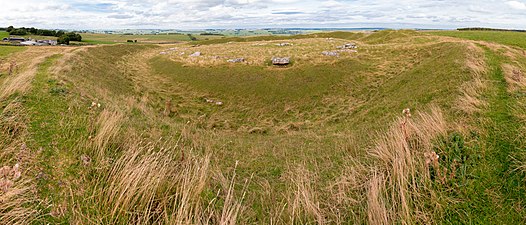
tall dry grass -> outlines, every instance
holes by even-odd
[[[289,176],[291,186],[289,188],[287,196],[286,215],[289,218],[284,218],[283,222],[287,221],[293,224],[306,224],[310,223],[325,224],[325,214],[322,210],[321,205],[320,194],[315,188],[316,174],[307,170],[304,166],[296,167]]]
[[[327,184],[319,183],[319,171],[309,171],[303,166],[290,170],[289,179],[289,190],[286,194],[285,213],[279,214],[281,223],[304,224],[344,224],[349,222],[375,224],[430,224],[440,210],[440,203],[432,196],[436,196],[432,183],[430,168],[437,160],[431,161],[429,156],[437,156],[433,150],[437,139],[446,135],[448,127],[441,110],[433,106],[429,112],[422,112],[413,117],[408,110],[404,110],[404,115],[394,121],[392,126],[384,133],[378,135],[373,147],[369,150],[364,158],[348,157],[340,174]],[[437,209],[427,208],[433,204]]]
[[[424,207],[425,203],[430,201],[429,196],[433,195],[433,190],[430,186],[430,177],[428,163],[426,163],[426,156],[433,151],[433,142],[437,137],[446,135],[447,126],[441,111],[437,108],[432,108],[430,113],[420,113],[415,120],[410,118],[410,114],[406,114],[403,118],[398,119],[388,132],[377,140],[376,146],[369,151],[374,160],[373,175],[369,182],[368,199],[368,219],[371,224],[388,224],[399,223],[403,224],[424,223],[430,223],[434,214]]]
[[[33,224],[39,214],[36,205],[38,204],[38,200],[32,191],[33,187],[30,180],[26,178],[21,178],[23,179],[14,181],[12,185],[6,190],[0,190],[0,220],[2,224]],[[3,184],[0,184],[0,186],[4,186]],[[4,183],[3,182],[3,179],[0,183]]]
[[[472,43],[468,43],[467,46],[466,56],[466,60],[465,64],[469,71],[472,77],[472,79],[464,84],[461,88],[461,95],[458,101],[457,107],[462,111],[470,115],[481,111],[488,104],[481,97],[482,93],[486,90],[487,86],[483,78],[483,74],[485,74],[487,70],[487,66],[485,61],[484,52],[481,48]]]
[[[187,156],[183,161],[176,148],[159,148],[154,143],[132,142],[123,147],[123,153],[111,166],[107,172],[99,171],[100,176],[96,179],[91,198],[96,208],[88,210],[77,209],[74,216],[79,224],[87,220],[91,224],[235,224],[242,209],[240,200],[236,198],[234,191],[234,177],[223,191],[218,192],[215,198],[211,199],[203,198],[203,194],[209,190],[213,172],[210,163],[210,157]],[[220,199],[222,203],[220,207],[216,204]]]
[[[520,63],[515,63],[515,65],[509,64],[504,64],[502,65],[502,69],[504,73],[506,81],[508,85],[508,89],[512,92],[523,90],[526,88],[526,78],[524,74],[524,69],[522,69],[518,64]]]
[[[93,144],[96,151],[99,155],[98,158],[103,158],[109,145],[116,138],[119,133],[121,129],[121,124],[123,121],[123,113],[119,111],[115,110],[104,109],[100,114],[97,119],[96,123],[97,129],[96,133],[93,139]]]

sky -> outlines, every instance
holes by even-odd
[[[446,29],[462,27],[482,27],[526,29],[526,0],[358,0],[91,0],[87,1],[75,0],[26,0],[20,1],[0,0],[0,28],[8,25],[56,29],[177,29],[232,28],[359,28],[367,27],[384,28],[437,28]]]

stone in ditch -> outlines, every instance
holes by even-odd
[[[241,63],[245,61],[244,58],[234,58],[236,59],[231,59],[227,60],[227,62],[232,63]]]
[[[288,65],[290,62],[290,57],[273,57],[272,60],[272,64],[275,65]]]
[[[337,57],[339,54],[337,52],[331,51],[323,51],[322,54],[326,56],[330,56]]]

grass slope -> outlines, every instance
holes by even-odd
[[[0,39],[7,38],[5,37],[9,37],[9,33],[5,31],[0,31]]]
[[[508,86],[501,67],[506,58],[491,50],[486,48],[486,55],[489,67],[488,78],[492,85],[486,94],[489,104],[487,111],[482,114],[478,122],[486,132],[479,137],[476,133],[472,143],[481,143],[470,147],[463,155],[468,162],[464,172],[465,179],[461,185],[448,194],[459,200],[459,202],[447,206],[445,214],[444,223],[465,224],[479,224],[483,223],[500,224],[515,224],[524,223],[526,216],[520,208],[526,198],[526,190],[522,184],[524,177],[518,173],[513,166],[512,155],[516,154],[523,147],[516,141],[522,138],[518,131],[522,125],[518,122],[516,116],[512,113],[511,106],[517,104],[508,91]]]
[[[9,57],[7,56],[10,55],[10,54],[22,51],[26,49],[25,47],[15,46],[0,46],[0,59],[4,59]]]
[[[500,66],[504,63],[526,63],[524,58],[509,59],[505,53],[486,49],[479,55],[475,54],[477,46],[468,42],[441,41],[429,35],[410,31],[385,31],[368,34],[343,32],[286,37],[304,39],[303,45],[328,45],[325,37],[335,37],[338,41],[355,40],[363,43],[355,54],[324,61],[316,48],[304,48],[297,44],[289,47],[305,57],[290,67],[278,68],[263,63],[247,64],[206,64],[207,56],[221,53],[222,40],[203,42],[201,64],[159,53],[167,46],[145,45],[110,45],[74,48],[69,52],[47,58],[38,66],[29,93],[16,93],[2,100],[0,145],[8,152],[0,155],[0,167],[20,160],[20,146],[23,141],[31,152],[31,159],[23,161],[23,177],[36,177],[29,182],[34,197],[16,194],[21,183],[8,192],[24,203],[34,223],[117,224],[219,224],[236,222],[244,224],[455,223],[485,223],[506,224],[523,223],[525,217],[521,207],[525,198],[524,174],[520,173],[522,141],[524,101],[521,91],[511,92],[509,78]],[[474,78],[471,58],[484,56],[488,65],[479,77],[489,86],[477,95],[467,96],[486,102],[486,107],[472,114],[462,111],[459,101]],[[251,37],[230,41],[253,42],[272,40],[277,37]],[[6,212],[23,212],[9,205],[2,201],[0,208]],[[404,108],[410,108],[413,115],[394,120]],[[264,54],[274,55],[282,49],[272,46],[265,49]],[[240,43],[230,43],[223,47],[247,49]],[[21,130],[16,138],[10,138],[16,127]],[[43,48],[27,48],[29,54]],[[431,153],[440,154],[439,158],[428,158]],[[10,110],[15,105],[19,111]]]
[[[445,36],[454,37],[471,40],[493,42],[506,45],[515,46],[523,48],[526,48],[526,33],[522,32],[509,32],[487,31],[434,31],[432,32],[428,32],[429,34]]]
[[[130,35],[108,34],[100,34],[86,33],[82,33],[83,41],[84,42],[92,44],[106,44],[125,43],[129,40],[136,40],[141,43],[170,43],[186,41],[191,41],[190,36],[183,34],[169,34],[147,35]],[[212,36],[192,35],[199,40],[204,40],[221,38],[217,36]]]
[[[262,41],[285,40],[301,39],[314,38],[335,38],[351,40],[355,40],[359,38],[364,36],[364,34],[359,32],[330,32],[326,33],[319,33],[303,35],[281,36],[265,36],[243,37],[230,37],[217,39],[209,40],[198,41],[197,43],[202,45],[217,44],[232,42],[247,42]]]

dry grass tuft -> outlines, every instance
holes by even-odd
[[[5,107],[0,114],[0,131],[4,135],[8,136],[10,138],[14,138],[18,136],[26,129],[26,125],[24,119],[24,117],[20,115],[22,110],[22,103],[18,101],[10,101]]]
[[[37,210],[32,207],[37,205],[35,197],[32,191],[31,181],[23,177],[18,163],[14,167],[6,166],[0,168],[0,221],[4,224],[31,224],[37,219],[36,216],[38,215]]]
[[[470,115],[480,111],[487,106],[487,103],[481,99],[481,95],[487,87],[487,85],[482,79],[482,75],[487,72],[487,67],[486,63],[484,59],[484,50],[472,43],[469,43],[467,46],[466,65],[470,72],[472,76],[472,80],[464,84],[461,88],[461,96],[458,101],[457,107],[462,111]]]
[[[389,224],[389,217],[388,219],[389,214],[388,210],[385,206],[386,204],[384,201],[385,197],[384,195],[386,186],[385,182],[385,178],[383,174],[380,174],[375,171],[372,176],[372,177],[369,181],[369,186],[367,190],[367,203],[368,209],[367,207],[368,222],[371,224]]]
[[[123,117],[123,113],[119,111],[111,111],[105,108],[100,114],[98,118],[96,123],[98,127],[97,132],[93,140],[93,144],[99,155],[99,156],[103,156],[111,141],[116,138],[120,130]]]
[[[92,198],[96,207],[96,214],[90,214],[80,210],[75,210],[75,217],[81,220],[87,218],[94,223],[117,224],[123,223],[140,224],[206,224],[210,223],[225,224],[235,224],[238,215],[242,209],[241,202],[236,199],[234,193],[234,177],[226,187],[224,195],[218,193],[214,199],[206,201],[202,196],[209,186],[212,172],[210,166],[210,157],[196,157],[188,156],[182,159],[175,148],[159,148],[151,143],[132,142],[125,148],[122,156],[115,160],[108,172],[103,174],[96,182]],[[219,199],[223,200],[222,208],[217,209],[216,203]]]
[[[399,119],[393,127],[376,142],[376,146],[369,153],[376,161],[372,178],[369,182],[368,197],[368,217],[370,222],[387,224],[398,223],[407,224],[428,222],[432,215],[426,212],[421,203],[425,201],[425,196],[433,192],[428,185],[430,180],[428,167],[425,162],[425,153],[431,152],[433,146],[432,141],[439,136],[446,135],[447,127],[441,111],[437,108],[432,108],[430,113],[420,113],[415,120],[410,119],[410,114],[406,113],[404,117]]]
[[[15,73],[11,76],[6,79],[2,85],[2,88],[0,92],[0,99],[4,99],[17,92],[22,92],[27,90],[30,86],[31,81],[37,70],[38,64],[44,60],[44,56],[39,59],[35,59],[28,68],[20,73]]]
[[[315,222],[318,224],[325,224],[325,216],[321,208],[318,194],[313,187],[315,179],[314,174],[309,171],[304,167],[300,165],[290,176],[290,180],[292,185],[287,201],[287,207],[290,223],[295,224],[303,224]]]
[[[502,69],[504,73],[506,81],[507,81],[509,90],[513,92],[515,91],[522,90],[526,87],[526,78],[524,74],[523,69],[518,66],[513,65],[509,64],[502,64]]]
[[[13,69],[11,74],[4,81],[0,86],[0,99],[5,99],[13,94],[18,92],[22,93],[28,90],[31,86],[31,82],[33,78],[37,72],[38,66],[48,57],[54,54],[60,53],[64,51],[64,48],[54,47],[44,47],[40,48],[30,48],[26,51],[11,56],[12,59],[17,62],[23,62],[15,65],[16,69]]]

